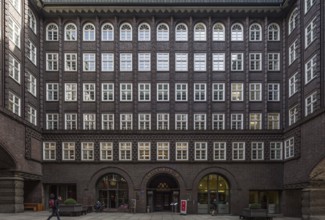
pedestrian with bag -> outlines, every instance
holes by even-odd
[[[53,209],[51,214],[48,218],[47,220],[48,220],[55,216],[57,217],[57,220],[60,220],[59,211],[59,202],[60,196],[59,199],[55,197],[54,193],[50,194],[49,204],[49,208]]]

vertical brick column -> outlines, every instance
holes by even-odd
[[[24,179],[19,177],[0,177],[0,212],[5,213],[13,213],[22,212],[24,211],[24,207],[23,203],[24,199]]]

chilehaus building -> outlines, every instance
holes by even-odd
[[[73,197],[81,204],[92,205],[98,200],[104,202],[108,211],[127,211],[131,203],[138,212],[172,211],[171,203],[187,200],[188,213],[209,214],[212,205],[216,202],[218,214],[240,214],[242,209],[256,203],[271,213],[313,219],[325,216],[325,32],[325,1],[320,0],[121,0],[0,0],[1,41],[0,66],[0,212],[23,212],[25,203],[40,203],[46,205],[50,193],[61,195],[63,199]]]

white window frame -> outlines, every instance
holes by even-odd
[[[305,14],[307,14],[307,13],[312,7],[315,3],[315,0],[304,0],[305,5],[304,3]]]
[[[157,83],[157,102],[168,102],[169,100],[169,83]]]
[[[243,95],[244,91],[244,84],[242,83],[231,83],[231,101],[235,102],[239,102],[243,101],[244,93]]]
[[[8,98],[8,109],[15,114],[17,114],[19,117],[21,114],[21,100],[18,96],[13,93],[9,91]]]
[[[138,101],[141,102],[150,102],[151,100],[151,84],[149,83],[139,83],[138,86]]]
[[[279,25],[275,23],[272,23],[268,25],[268,41],[280,41],[280,29]]]
[[[150,161],[151,159],[151,143],[149,142],[138,142],[138,160],[141,161]]]
[[[169,27],[166,23],[162,23],[157,26],[157,41],[169,41]]]
[[[57,83],[46,83],[46,101],[58,101],[59,99],[59,84]]]
[[[132,142],[120,142],[119,145],[119,160],[122,161],[131,161],[132,159]]]
[[[120,30],[120,41],[132,41],[132,26],[128,23],[123,23],[122,25],[121,23]]]
[[[37,81],[36,77],[34,77],[31,73],[27,72],[25,73],[26,77],[26,83],[27,91],[35,97],[37,97]]]
[[[46,53],[46,71],[58,71],[58,65],[59,67],[58,58],[58,53]]]
[[[86,102],[92,102],[96,101],[96,87],[95,83],[83,83],[83,101]]]
[[[243,41],[244,39],[244,29],[242,24],[238,23],[234,23],[231,27],[231,41]]]
[[[199,72],[197,71],[203,72],[201,71],[206,71],[207,69],[207,58],[206,53],[194,53],[194,71]]]
[[[213,58],[212,70],[215,71],[225,71],[225,53],[213,53],[213,57],[212,60]]]
[[[96,114],[92,113],[84,113],[83,116],[83,130],[96,130]]]
[[[297,122],[298,118],[298,105],[296,105],[290,108],[288,113],[289,117],[289,122],[288,120],[289,126]]]
[[[295,156],[295,151],[294,153],[295,149],[294,142],[294,137],[290,137],[292,138],[289,138],[284,141],[285,149],[285,159],[289,159]]]
[[[46,129],[49,130],[58,130],[59,126],[59,114],[57,113],[46,113]]]
[[[243,71],[244,58],[243,53],[231,53],[231,71]]]
[[[193,119],[194,123],[193,126],[194,130],[206,130],[207,126],[206,127],[207,121],[206,123],[207,118],[206,114],[205,114],[199,113],[201,114],[195,114],[193,115],[194,121]]]
[[[179,23],[181,24],[177,24],[177,26],[175,28],[175,41],[188,41],[188,28],[186,24],[184,23]],[[180,29],[181,28],[183,29]]]
[[[141,23],[138,27],[138,41],[150,41],[151,39],[151,29],[149,24],[147,23]]]
[[[262,113],[250,113],[249,116],[249,129],[252,130],[261,130],[262,128]]]
[[[250,25],[249,30],[249,40],[252,41],[262,41],[262,29],[261,25],[257,23],[254,23]]]
[[[250,71],[261,71],[262,69],[262,53],[249,53],[250,65],[249,64]]]
[[[122,71],[127,72],[132,71],[133,67],[132,57],[132,53],[120,53],[120,71]]]
[[[231,130],[243,130],[243,122],[244,124],[243,118],[243,114],[239,113],[232,113],[231,116]]]
[[[305,31],[305,48],[307,48],[310,44],[314,43],[313,42],[316,38],[316,27],[317,27],[315,23],[316,23],[316,17],[306,26]]]
[[[280,84],[278,83],[269,83],[267,84],[268,88],[268,101],[272,102],[276,102],[280,101]]]
[[[213,113],[212,116],[212,130],[225,130],[225,114],[223,113]]]
[[[298,16],[299,12],[298,13],[298,8],[295,8],[292,12],[289,18],[288,25],[288,35],[290,35],[295,29],[297,25],[298,20]]]
[[[207,31],[206,25],[202,23],[197,23],[194,27],[194,41],[206,41],[207,36],[206,31],[207,33],[206,29]]]
[[[169,142],[157,142],[157,161],[168,161],[170,157],[169,155],[170,153],[170,146]]]
[[[94,53],[83,53],[83,71],[86,72],[92,72],[96,71],[96,54]]]
[[[26,108],[27,114],[27,118],[26,116],[27,121],[28,121],[32,124],[36,126],[37,124],[37,110],[33,107],[30,105],[28,105],[26,106],[27,110]]]
[[[63,142],[62,145],[62,160],[65,161],[74,161],[75,159],[76,151],[75,142]]]
[[[8,16],[8,21],[7,19],[8,25],[8,37],[13,44],[19,48],[20,48],[21,44],[21,28],[12,18]]]
[[[11,55],[9,53],[9,76],[19,84],[20,84],[21,78],[21,66],[19,62]]]
[[[56,143],[54,142],[43,142],[43,160],[46,161],[55,161],[56,159]]]
[[[65,101],[68,102],[72,102],[77,101],[77,83],[66,83],[64,84],[65,88]]]
[[[59,36],[59,32],[58,25],[54,23],[49,23],[46,27],[46,41],[58,41]]]
[[[67,41],[77,41],[77,26],[73,23],[67,23],[64,28],[64,40]]]
[[[283,158],[283,143],[281,142],[270,142],[270,160],[282,160]]]
[[[213,145],[213,160],[218,161],[225,161],[227,158],[227,153],[226,148],[227,150],[226,142],[214,142]]]
[[[169,130],[169,113],[157,113],[157,130]]]
[[[87,23],[83,25],[83,41],[95,41],[96,39],[96,29],[94,24],[90,23]]]
[[[78,128],[78,117],[77,113],[65,113],[65,130],[77,130]]]
[[[280,129],[280,113],[268,113],[267,115],[268,129],[271,130],[276,130]]]
[[[66,53],[64,54],[65,58],[65,71],[77,71],[77,53]]]
[[[305,116],[307,116],[311,114],[316,110],[317,106],[316,107],[317,103],[317,93],[316,91],[314,92],[310,95],[305,98]]]
[[[249,100],[252,101],[256,101],[254,102],[261,101],[262,101],[262,83],[249,83]]]
[[[189,157],[188,156],[189,150],[188,146],[188,142],[176,142],[175,144],[176,148],[175,153],[175,160],[178,161],[187,161]]]
[[[131,83],[120,83],[120,101],[123,102],[132,102],[133,100],[133,84]]]
[[[101,27],[101,41],[114,41],[114,26],[110,23],[104,23]]]
[[[151,130],[151,114],[149,113],[139,113],[138,116],[138,130]]]
[[[317,74],[317,55],[315,55],[305,63],[305,84],[307,84],[315,78]]]
[[[280,53],[268,53],[268,71],[280,71]]]
[[[175,56],[175,71],[188,71],[188,54],[186,53],[176,53]]]
[[[194,97],[193,97],[195,102],[205,102],[206,100],[206,95],[207,97],[206,91],[207,93],[207,87],[206,83],[194,83]]]
[[[81,145],[81,161],[93,161],[95,156],[94,153],[94,143],[92,142],[82,142]]]
[[[288,81],[289,85],[289,97],[290,97],[297,93],[298,91],[298,72],[296,73],[292,76],[290,77]]]
[[[212,35],[213,41],[225,41],[225,26],[221,23],[216,23],[215,25],[214,23],[213,30],[213,37]]]
[[[194,142],[194,160],[197,161],[207,161],[208,159],[208,143],[206,142]]]
[[[9,1],[15,10],[20,14],[21,14],[21,1],[19,0],[9,0]]]
[[[290,65],[297,59],[298,49],[298,39],[297,39],[290,45],[289,50],[289,65]]]
[[[245,142],[233,142],[232,145],[232,160],[239,160],[237,161],[241,160],[241,161],[245,160]]]
[[[102,91],[101,92],[101,100],[105,102],[113,102],[114,100],[114,83],[102,83],[101,86]]]
[[[103,161],[112,161],[113,159],[113,143],[111,142],[100,142],[100,160]]]
[[[169,53],[157,53],[157,71],[169,71]]]
[[[132,113],[122,113],[124,114],[120,114],[120,130],[133,130],[133,117]]]
[[[251,160],[264,160],[264,142],[252,142],[251,145]]]
[[[188,84],[186,83],[176,83],[175,86],[175,102],[187,102],[188,100]]]
[[[27,40],[27,45],[26,49],[27,57],[34,65],[37,65],[37,49],[35,45],[29,40]]]
[[[114,70],[114,53],[102,53],[101,58],[102,58],[101,63],[101,71],[106,72],[113,72]]]
[[[151,71],[151,54],[149,53],[139,53],[138,56],[138,71]]]
[[[114,114],[112,114],[102,113],[102,122],[101,129],[104,130],[114,130],[114,122],[115,124],[114,119]]]
[[[188,114],[175,114],[175,130],[188,130]]]

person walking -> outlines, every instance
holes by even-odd
[[[59,199],[56,198],[54,194],[50,194],[49,205],[49,206],[52,210],[52,212],[50,216],[49,216],[47,220],[48,220],[55,216],[57,217],[57,220],[60,220],[59,211]]]

